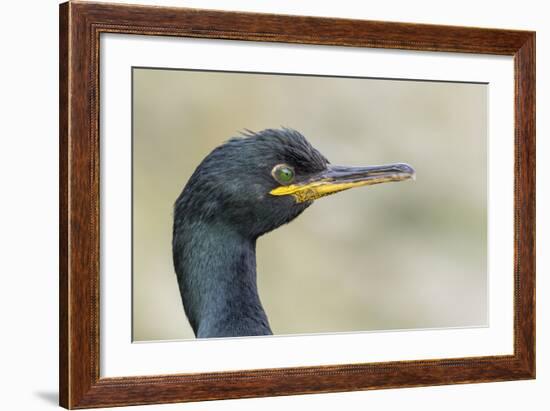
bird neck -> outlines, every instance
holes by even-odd
[[[230,228],[220,224],[196,223],[191,227],[183,227],[176,232],[174,245],[176,270],[185,311],[197,337],[221,337],[267,335],[272,334],[266,315],[259,298],[256,279],[256,269],[255,240],[248,239]]]

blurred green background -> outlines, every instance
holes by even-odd
[[[245,128],[255,130],[285,126],[297,129],[334,164],[359,165],[406,162],[417,169],[417,180],[355,189],[319,200],[295,221],[259,239],[257,247],[258,280],[261,298],[275,334],[292,334],[487,325],[486,219],[487,163],[487,86],[480,84],[183,71],[184,70],[133,69],[133,341],[194,338],[181,304],[171,253],[172,206],[196,166],[212,149]]]

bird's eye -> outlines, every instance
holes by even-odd
[[[294,180],[295,174],[293,168],[285,164],[281,164],[274,167],[272,171],[272,175],[276,180],[282,184],[290,184]]]

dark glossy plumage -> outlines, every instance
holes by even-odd
[[[290,196],[276,197],[268,193],[279,185],[270,174],[276,164],[284,163],[294,167],[297,176],[304,178],[325,169],[328,162],[299,132],[289,129],[270,129],[255,133],[249,132],[241,137],[232,139],[212,151],[198,166],[175,203],[173,234],[173,258],[185,311],[197,337],[247,336],[272,334],[257,292],[255,250],[256,238],[294,219],[309,206],[312,202],[296,203]]]

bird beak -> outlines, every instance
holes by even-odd
[[[271,195],[278,196],[293,195],[297,203],[315,200],[322,197],[352,188],[389,182],[394,182],[415,179],[415,171],[410,165],[401,163],[377,166],[357,167],[334,166],[329,165],[326,170],[311,177],[304,181],[297,183],[278,187],[269,192]]]

